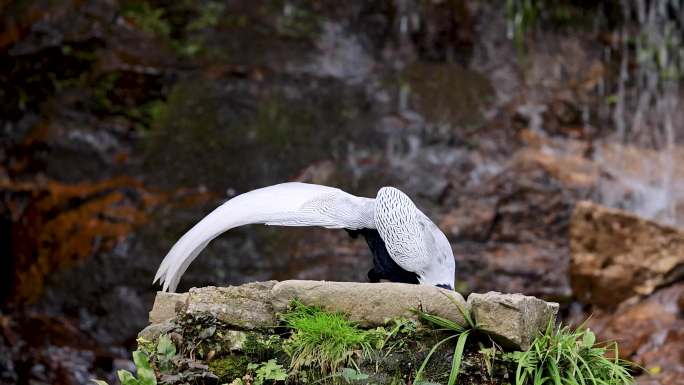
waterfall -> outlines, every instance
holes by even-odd
[[[612,116],[615,129],[594,156],[619,183],[605,179],[600,182],[597,199],[608,206],[620,207],[668,224],[684,225],[684,213],[677,213],[677,203],[684,200],[684,188],[676,173],[677,142],[684,134],[684,123],[679,112],[679,83],[684,71],[684,49],[682,45],[684,17],[681,0],[648,1],[644,0],[622,0],[622,7],[624,22],[619,32],[621,44],[619,54],[620,60]]]

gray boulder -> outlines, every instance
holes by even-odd
[[[520,294],[504,294],[496,292],[489,292],[484,294],[471,294],[468,298],[472,315],[479,329],[487,333],[501,345],[518,350],[528,350],[533,339],[550,323],[554,321],[559,308],[558,303],[550,303],[537,298]]]

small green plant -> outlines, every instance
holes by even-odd
[[[286,380],[288,376],[287,372],[282,365],[278,364],[275,359],[271,359],[271,360],[257,364],[253,363],[248,364],[247,369],[255,371],[255,375],[253,385],[262,385],[266,380],[275,381],[282,381]]]
[[[384,325],[390,329],[380,328],[377,330],[384,331],[384,339],[378,348],[383,350],[385,357],[389,356],[393,351],[401,350],[407,347],[407,343],[415,334],[417,330],[417,321],[405,318],[397,318],[386,321],[386,325]]]
[[[382,345],[384,333],[374,330],[362,330],[340,313],[332,313],[326,312],[319,308],[307,306],[298,301],[294,301],[290,310],[281,316],[286,325],[293,330],[291,337],[284,344],[284,349],[292,358],[291,367],[295,369],[308,366],[318,366],[323,373],[331,372],[336,373],[341,364],[351,363],[356,366],[353,357],[369,358],[375,347]]]
[[[431,357],[439,347],[448,341],[457,338],[453,356],[451,369],[448,381],[448,385],[454,385],[458,377],[465,347],[465,344],[469,335],[472,330],[476,330],[477,326],[468,310],[463,307],[458,301],[451,296],[446,296],[457,308],[466,322],[465,326],[459,324],[451,320],[424,312],[420,311],[416,311],[422,319],[441,328],[440,330],[456,333],[445,338],[438,342],[433,346],[417,371],[414,383],[417,385],[426,385],[430,383],[423,379],[425,369]]]
[[[340,372],[340,376],[348,383],[352,383],[356,381],[363,381],[368,380],[369,376],[356,369],[350,368],[343,368]]]
[[[590,330],[581,326],[574,330],[561,326],[555,327],[550,321],[544,333],[534,340],[530,349],[524,352],[515,352],[507,354],[507,358],[517,363],[515,385],[522,385],[628,385],[634,382],[632,375],[627,370],[628,361],[619,359],[617,344],[615,343],[603,346],[597,345],[594,333]],[[611,353],[615,358],[608,358],[606,353]]]
[[[155,372],[150,363],[150,357],[154,361],[157,368],[164,372],[172,369],[172,359],[176,356],[177,352],[176,347],[168,336],[163,335],[159,337],[156,345],[151,341],[141,338],[137,338],[138,349],[132,353],[133,360],[136,367],[137,378],[130,372],[126,370],[118,370],[117,375],[121,385],[157,385]],[[108,385],[105,381],[92,379],[92,382],[98,385]]]
[[[479,352],[482,356],[484,365],[488,375],[491,378],[494,372],[494,361],[500,351],[494,343],[490,348],[486,348],[480,344],[480,348]]]
[[[163,371],[168,371],[172,365],[171,361],[176,354],[176,347],[168,336],[162,334],[158,340],[156,350],[156,357],[159,365],[159,369]]]
[[[169,23],[165,18],[165,9],[152,7],[148,2],[140,2],[138,3],[134,3],[129,6],[122,9],[122,14],[140,28],[145,31],[152,34],[163,37],[168,37],[171,31],[171,27]]]
[[[137,350],[132,353],[132,354],[136,369],[137,378],[130,372],[126,370],[119,370],[117,373],[121,385],[156,385],[157,383],[155,374],[153,369],[151,367],[147,355],[141,351]],[[108,385],[105,381],[92,379],[91,381],[97,385]]]

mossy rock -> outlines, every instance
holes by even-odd
[[[164,329],[177,346],[178,356],[175,360],[180,373],[167,373],[163,378],[167,380],[191,377],[201,382],[209,378],[227,384],[247,376],[255,379],[256,372],[251,364],[262,364],[273,359],[281,369],[288,371],[288,384],[332,383],[392,385],[409,384],[415,380],[415,374],[435,344],[450,334],[419,326],[415,321],[399,320],[387,324],[386,328],[372,329],[387,336],[381,348],[375,349],[370,356],[363,355],[360,350],[351,353],[349,361],[332,373],[315,365],[305,365],[296,369],[290,366],[291,357],[287,347],[292,332],[283,326],[266,331],[239,331],[207,314],[201,316],[188,316],[169,321]],[[511,376],[511,368],[501,363],[493,371],[485,365],[485,358],[479,350],[490,341],[487,336],[476,333],[468,343],[459,375],[470,384],[505,384]],[[425,368],[423,380],[434,383],[447,383],[456,343],[454,338],[434,351]],[[145,343],[146,351],[153,352],[155,343]],[[280,382],[267,381],[263,384],[275,384]]]
[[[220,383],[231,383],[234,379],[243,377],[247,371],[247,367],[251,360],[246,356],[242,355],[230,354],[230,355],[208,361],[207,365],[210,371],[219,378]]]

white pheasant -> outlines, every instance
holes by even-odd
[[[178,240],[163,260],[155,276],[155,282],[161,281],[164,291],[175,291],[181,277],[191,263],[211,240],[229,229],[249,224],[259,224],[289,226],[318,226],[328,228],[345,229],[354,237],[363,234],[374,257],[374,268],[367,274],[372,283],[382,279],[397,282],[428,284],[450,289],[454,288],[455,263],[450,244],[445,236],[433,222],[418,209],[407,195],[394,187],[384,187],[379,190],[375,199],[354,196],[339,189],[320,185],[291,182],[257,189],[234,197],[211,212]]]

